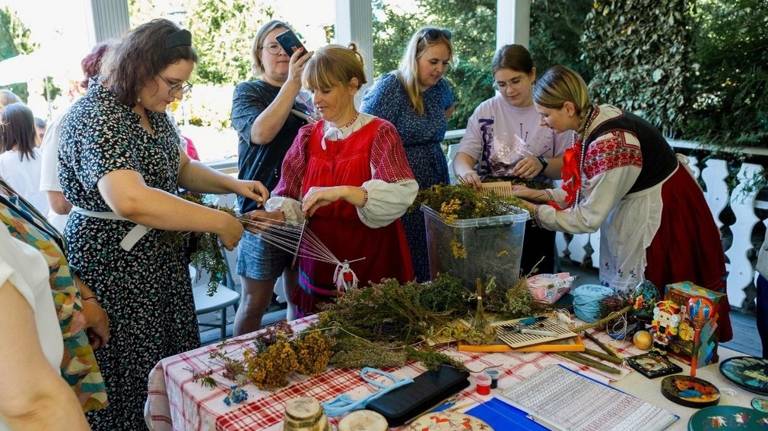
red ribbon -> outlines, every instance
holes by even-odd
[[[561,177],[563,181],[561,188],[567,193],[565,200],[565,206],[561,207],[556,201],[548,201],[549,205],[559,210],[564,210],[572,206],[575,202],[577,193],[581,186],[580,163],[582,148],[582,142],[577,140],[572,146],[564,151],[563,158],[563,165],[561,171]]]

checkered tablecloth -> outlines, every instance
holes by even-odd
[[[149,375],[149,389],[146,412],[148,422],[155,431],[224,430],[228,431],[251,430],[281,430],[285,401],[298,396],[313,396],[322,403],[346,392],[355,400],[371,393],[374,389],[361,379],[357,369],[332,369],[313,377],[294,375],[288,386],[272,392],[259,390],[253,385],[244,386],[250,397],[245,403],[228,406],[223,401],[227,394],[226,389],[232,383],[221,375],[222,368],[217,361],[209,360],[210,352],[217,350],[225,351],[228,356],[236,357],[252,342],[253,334],[230,339],[223,348],[211,345],[164,359],[158,363]],[[446,348],[444,352],[461,361],[471,371],[479,371],[489,367],[497,367],[501,372],[499,387],[504,388],[533,374],[551,364],[561,363],[605,381],[618,376],[594,374],[594,370],[570,363],[561,357],[544,353],[478,353],[460,352],[452,348]],[[207,388],[193,381],[192,371],[215,370],[213,377],[221,387],[214,389]],[[602,333],[595,333],[599,338],[619,351],[628,354],[640,354],[630,343],[614,341]],[[418,362],[390,371],[398,377],[415,377],[425,369]],[[472,400],[481,402],[488,398],[476,395],[473,384],[457,396],[457,404]],[[292,322],[295,331],[300,331],[315,322],[314,316]],[[629,373],[630,369],[623,369],[620,378]]]

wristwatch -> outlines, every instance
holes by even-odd
[[[541,175],[544,171],[548,165],[548,163],[544,157],[542,156],[538,156],[537,158],[540,163],[542,164],[542,168],[537,175]]]

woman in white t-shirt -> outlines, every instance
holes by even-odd
[[[573,134],[569,132],[558,134],[541,124],[541,119],[533,104],[532,87],[537,74],[529,51],[521,45],[505,45],[498,50],[493,58],[492,67],[496,95],[480,104],[468,120],[465,134],[460,143],[458,152],[453,161],[453,169],[458,179],[463,182],[478,185],[483,181],[519,178],[524,179],[536,179],[545,182],[560,178],[563,151],[572,143]],[[521,269],[526,274],[537,265],[539,272],[549,273],[554,271],[554,233],[538,229],[529,223],[526,231]],[[543,257],[543,262],[535,265]]]
[[[0,222],[0,344],[4,347],[0,360],[0,431],[12,429],[19,430],[47,429],[88,430],[88,425],[74,393],[60,375],[58,370],[63,354],[63,342],[49,284],[48,267],[39,251],[11,236],[6,226]]]
[[[36,133],[32,111],[25,105],[20,102],[6,106],[0,114],[0,159],[0,175],[14,190],[31,203],[42,214],[48,214],[49,206],[45,193],[40,191],[41,155],[36,144]]]

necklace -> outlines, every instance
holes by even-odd
[[[343,125],[337,127],[337,128],[342,129],[348,128],[349,127],[353,125],[357,120],[359,116],[359,112],[355,111],[355,115],[354,116],[350,121]]]

